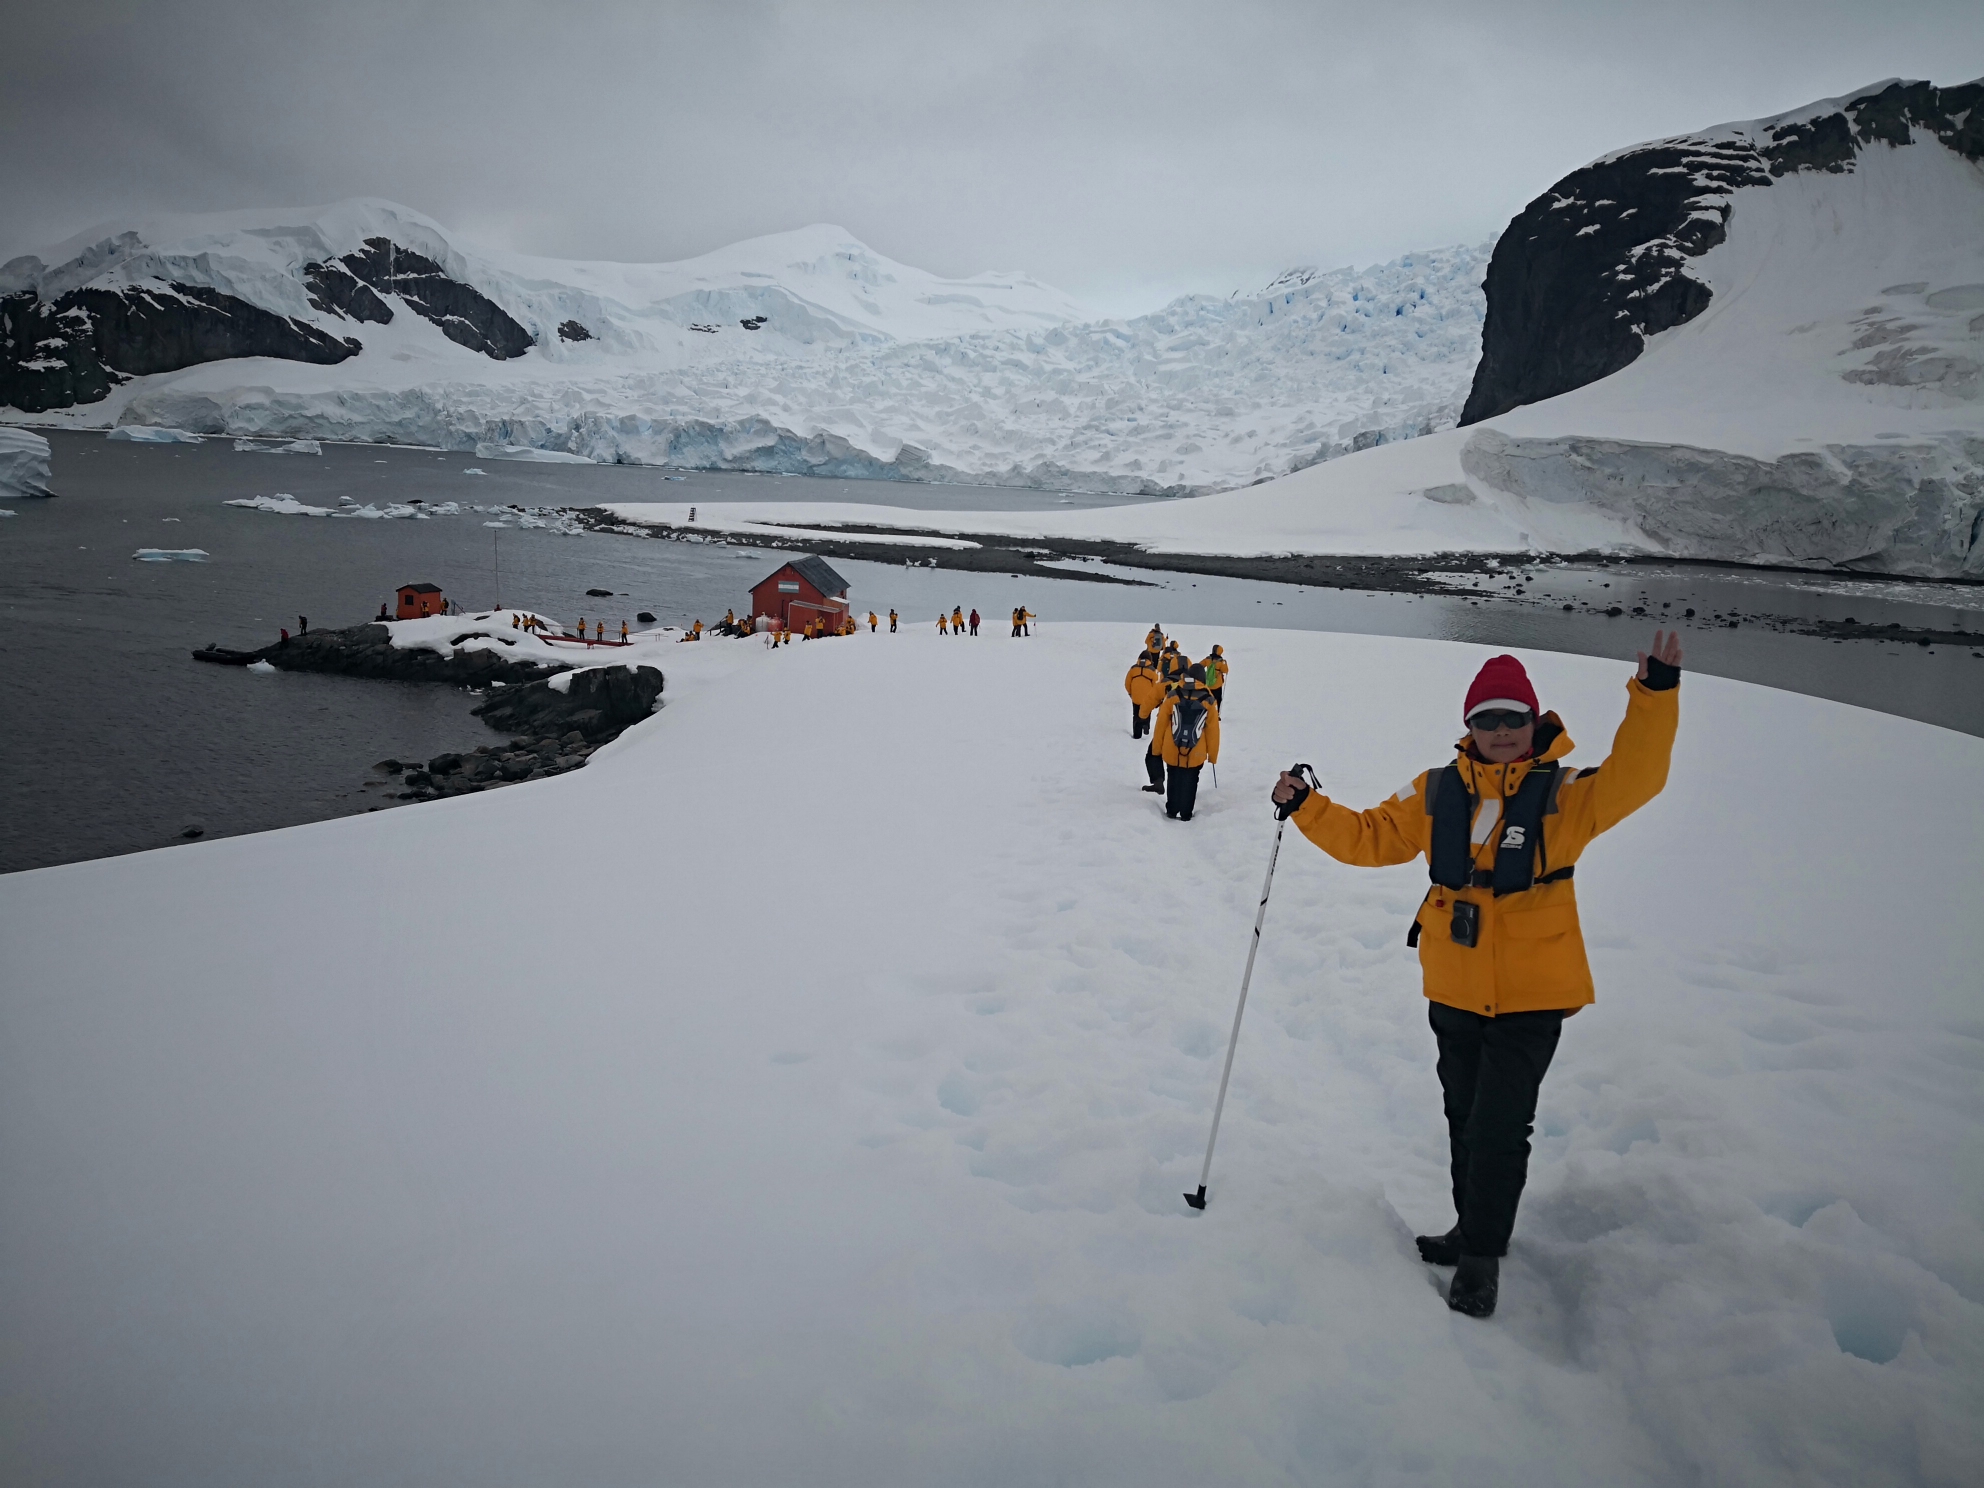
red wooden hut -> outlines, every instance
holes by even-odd
[[[404,620],[445,613],[444,597],[439,587],[429,583],[420,583],[400,586],[397,592],[398,602],[396,618]]]
[[[814,619],[824,617],[830,627],[837,627],[849,616],[848,583],[825,560],[811,555],[793,558],[752,588],[752,617],[766,616],[796,631]]]

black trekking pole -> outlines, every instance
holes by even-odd
[[[1285,824],[1296,804],[1276,807],[1277,828],[1260,899],[1227,1051],[1199,1186],[1196,1193],[1188,1192],[1182,1196],[1190,1207],[1201,1211],[1207,1207],[1207,1185],[1246,1001]],[[1309,764],[1296,764],[1290,773],[1307,776],[1314,789],[1320,789],[1320,783]]]

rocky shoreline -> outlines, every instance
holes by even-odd
[[[559,774],[582,767],[597,746],[587,741],[583,733],[575,729],[560,738],[515,738],[506,746],[481,746],[467,754],[450,752],[438,755],[421,765],[386,758],[373,767],[379,774],[397,778],[401,789],[393,795],[399,801],[423,801],[468,794]]]
[[[241,656],[282,669],[398,681],[441,683],[462,687],[485,699],[470,711],[492,728],[514,732],[508,746],[482,746],[468,753],[443,753],[420,765],[386,758],[372,768],[384,777],[398,777],[397,801],[433,800],[551,776],[582,767],[595,751],[659,707],[666,680],[660,669],[647,665],[549,666],[510,660],[485,649],[444,654],[430,649],[394,647],[386,624],[371,622],[358,626],[304,633]]]
[[[816,553],[825,557],[899,565],[907,558],[943,569],[1138,586],[1142,581],[1087,570],[1090,565],[1288,584],[1302,587],[1507,600],[1516,596],[1455,587],[1455,580],[1475,576],[1509,579],[1524,571],[1573,566],[1631,571],[1634,567],[1744,569],[1749,566],[1714,560],[1593,552],[1574,554],[1460,552],[1394,556],[1298,554],[1243,556],[1152,552],[1132,544],[1103,540],[1008,536],[919,528],[873,528],[838,524],[818,527],[819,537],[799,540],[726,532],[720,540],[731,545]],[[1791,631],[1837,639],[1865,639],[1930,644],[1976,644],[1981,637],[1963,631],[1902,631],[1897,627],[1755,615],[1745,617]],[[571,515],[590,529],[665,540],[709,542],[710,536],[673,525],[635,526],[598,507],[575,510]],[[862,540],[863,533],[955,538],[979,544],[973,548],[905,548],[902,544]],[[1773,567],[1770,574],[1800,572],[1865,581],[1926,582],[1914,576]],[[1621,615],[1626,608],[1587,603],[1577,607],[1595,613]],[[1934,580],[1975,586],[1975,580]],[[787,528],[811,525],[786,520]]]

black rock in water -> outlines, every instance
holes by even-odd
[[[255,655],[283,670],[320,672],[392,680],[441,682],[459,686],[487,687],[495,683],[517,685],[535,682],[564,668],[547,668],[528,661],[512,661],[493,650],[460,651],[448,656],[422,648],[403,649],[392,646],[387,623],[373,622],[337,630],[318,630],[264,648]],[[500,636],[494,637],[500,645],[515,644]]]
[[[1528,205],[1498,239],[1488,270],[1482,355],[1459,422],[1464,426],[1594,382],[1635,361],[1648,337],[1699,316],[1710,302],[1711,290],[1687,271],[1688,262],[1725,239],[1734,189],[1766,185],[1797,171],[1848,172],[1863,148],[1911,146],[1919,129],[1970,161],[1984,160],[1984,80],[1942,89],[1925,82],[1897,82],[1847,100],[1836,111],[1747,133],[1681,136],[1622,151],[1571,173]]]

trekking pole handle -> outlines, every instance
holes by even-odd
[[[1288,773],[1306,778],[1311,791],[1320,791],[1320,781],[1311,766],[1305,763],[1298,763],[1290,767]],[[1275,807],[1275,816],[1278,821],[1286,821],[1303,799],[1299,798]]]

